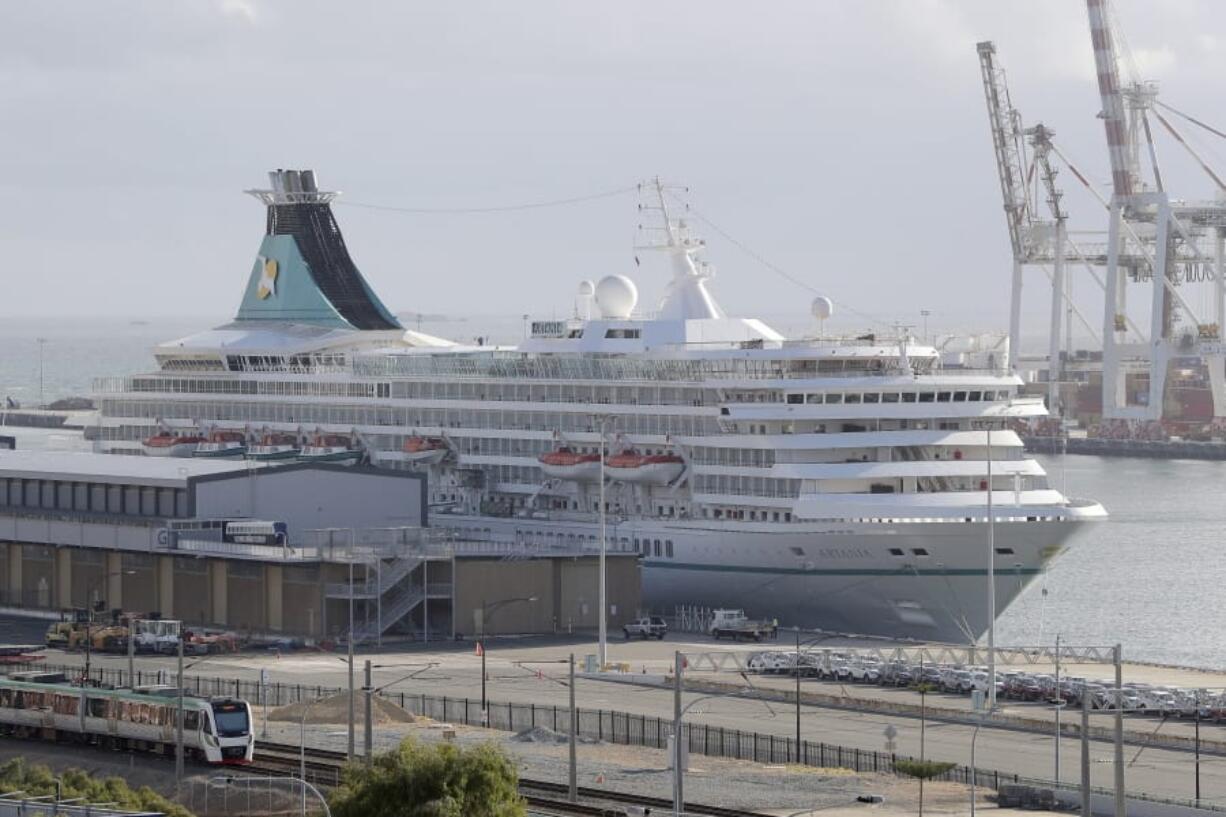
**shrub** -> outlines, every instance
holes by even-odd
[[[97,803],[112,802],[125,809],[163,812],[170,817],[192,817],[191,813],[148,787],[132,788],[120,777],[100,778],[78,769],[69,769],[59,777],[61,798],[82,798],[87,802]],[[23,791],[29,796],[56,795],[56,778],[46,765],[29,765],[24,758],[17,757],[0,765],[0,788],[6,791]]]
[[[895,771],[900,774],[911,777],[926,780],[940,776],[954,767],[955,763],[929,760],[900,759],[895,762]]]
[[[374,756],[370,767],[354,764],[346,768],[341,785],[332,793],[329,802],[334,817],[526,817],[525,802],[518,792],[518,774],[512,761],[492,743],[465,750],[449,743],[425,745],[407,737],[396,749]]]

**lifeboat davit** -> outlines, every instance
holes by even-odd
[[[555,450],[542,454],[538,458],[542,472],[548,477],[583,482],[594,482],[600,480],[600,455],[595,453],[586,454],[577,452],[567,447],[561,447]]]
[[[632,449],[628,449],[618,454],[610,456],[606,461],[606,473],[613,479],[628,482],[644,483],[656,485],[664,485],[672,482],[678,478],[684,470],[685,466],[684,460],[676,454],[642,454]]]
[[[247,457],[252,460],[263,461],[293,460],[298,458],[300,451],[297,435],[291,432],[271,432],[263,435],[258,444],[250,446],[247,453]]]
[[[144,452],[147,456],[172,457],[190,457],[199,445],[206,440],[198,434],[184,434],[166,431],[161,431],[156,434],[143,440],[142,445]]]
[[[441,462],[448,454],[449,448],[445,440],[437,437],[428,437],[415,435],[406,439],[402,449],[406,459],[411,462],[432,465]]]
[[[302,447],[299,456],[300,461],[347,466],[356,465],[361,459],[364,451],[346,435],[338,434],[315,434],[306,445]]]
[[[192,453],[193,457],[219,459],[232,458],[242,458],[247,452],[247,444],[245,432],[234,430],[215,430],[210,433],[205,441],[200,443]]]

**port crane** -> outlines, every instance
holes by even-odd
[[[1226,351],[1220,334],[1226,321],[1226,196],[1226,185],[1159,109],[1163,108],[1221,136],[1222,134],[1158,101],[1158,85],[1133,79],[1126,87],[1120,83],[1117,55],[1107,0],[1087,0],[1090,37],[1094,54],[1111,175],[1103,330],[1103,417],[1139,421],[1162,420],[1167,376],[1173,358],[1198,355],[1208,370],[1214,417],[1226,416]],[[1151,129],[1152,117],[1185,149],[1213,181],[1219,193],[1213,202],[1190,202],[1172,199],[1164,184]],[[1147,342],[1131,342],[1124,336],[1128,328],[1128,296],[1134,288],[1148,299],[1149,330]],[[1212,277],[1212,321],[1197,314],[1181,291],[1187,284]],[[1147,389],[1129,388],[1130,375],[1147,374]],[[1151,172],[1149,179],[1143,178],[1141,154],[1143,140]]]
[[[1012,362],[1019,361],[1023,270],[1030,266],[1042,266],[1051,287],[1051,318],[1048,333],[1048,405],[1053,412],[1062,411],[1059,386],[1071,353],[1072,319],[1075,315],[1103,350],[1102,414],[1105,419],[1151,422],[1163,419],[1167,376],[1173,362],[1193,358],[1205,364],[1215,417],[1226,417],[1226,345],[1221,337],[1226,317],[1226,184],[1165,114],[1175,115],[1223,139],[1226,134],[1158,100],[1157,84],[1134,80],[1122,85],[1108,0],[1086,0],[1096,67],[1111,174],[1111,191],[1103,196],[1055,143],[1053,131],[1041,123],[1026,128],[1012,101],[991,41],[977,45],[1013,260],[1009,332]],[[1219,191],[1214,201],[1193,202],[1172,198],[1164,183],[1151,123],[1156,123],[1182,146]],[[1107,240],[1078,241],[1070,234],[1053,156],[1097,199],[1108,215]],[[1078,260],[1103,293],[1103,318],[1091,323],[1072,301],[1068,261]],[[1207,284],[1211,292],[1197,310],[1192,304],[1190,286]],[[1128,310],[1130,295],[1146,308],[1134,318]],[[1048,213],[1040,214],[1039,190],[1046,196]]]
[[[1095,268],[1105,263],[1105,252],[1089,253],[1068,232],[1068,214],[1062,203],[1063,193],[1056,182],[1058,172],[1050,158],[1060,155],[1054,143],[1054,131],[1041,123],[1026,128],[1019,110],[1013,106],[1004,71],[997,60],[995,44],[987,40],[977,45],[989,121],[1013,257],[1009,334],[1010,358],[1016,370],[1020,356],[1021,313],[1024,271],[1029,265],[1043,268],[1051,290],[1049,346],[1048,405],[1053,414],[1061,410],[1060,388],[1063,361],[1070,357],[1074,316],[1078,318],[1088,334],[1097,339],[1096,326],[1077,308],[1072,298],[1072,277],[1066,274],[1067,261],[1075,260],[1084,265],[1101,289],[1104,281]],[[1040,192],[1045,196],[1049,217],[1042,217],[1038,201]]]

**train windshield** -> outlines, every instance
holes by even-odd
[[[233,737],[244,736],[249,733],[249,721],[246,706],[241,703],[231,702],[213,704],[213,711],[219,737]]]

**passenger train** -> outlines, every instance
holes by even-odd
[[[27,672],[0,678],[0,734],[51,739],[72,739],[116,750],[137,750],[173,754],[176,743],[176,712],[179,694],[175,687],[161,686],[114,689],[73,685],[61,673]],[[186,694],[183,699],[185,756],[213,764],[244,764],[252,762],[254,746],[250,705],[244,700],[225,697],[207,698]]]

